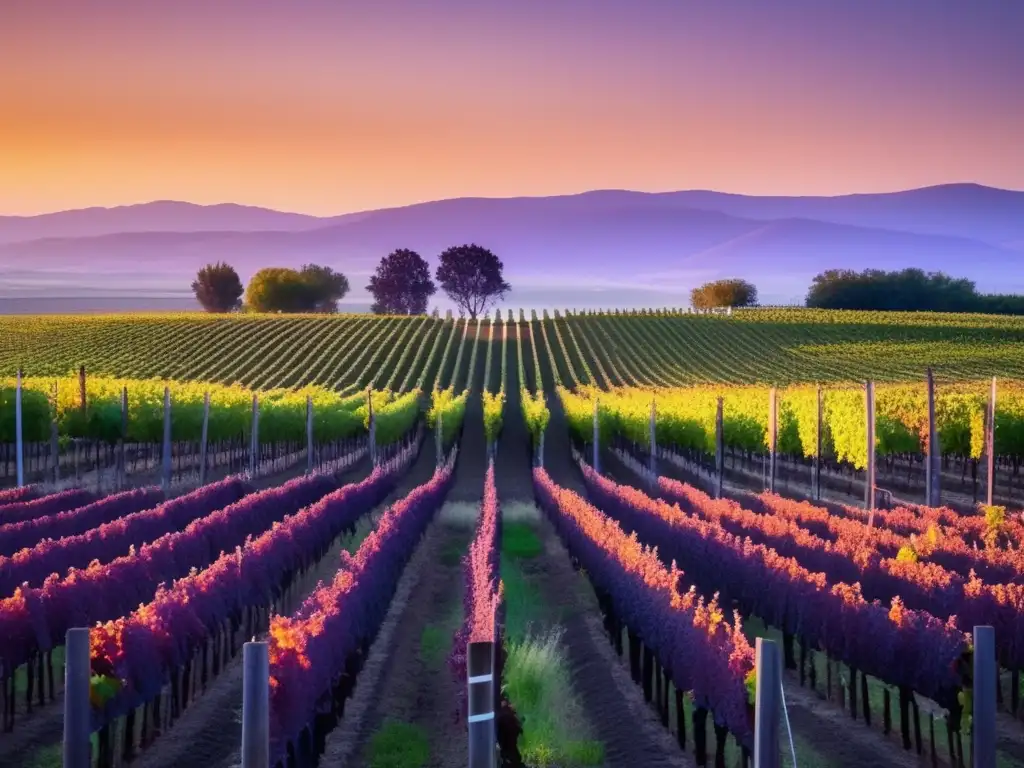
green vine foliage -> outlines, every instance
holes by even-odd
[[[258,398],[259,422],[258,434],[261,444],[305,440],[307,397],[312,400],[314,440],[324,442],[353,438],[366,433],[370,421],[366,392],[345,396],[316,386],[295,390],[272,390],[256,393],[237,386],[155,380],[128,380],[93,377],[87,379],[86,408],[82,409],[78,377],[26,379],[23,384],[23,436],[26,441],[48,441],[51,420],[57,424],[59,439],[89,439],[113,443],[122,438],[122,388],[127,388],[127,441],[158,443],[164,436],[164,387],[170,388],[171,440],[199,442],[202,432],[205,392],[211,394],[207,437],[210,442],[251,437],[254,393]],[[401,437],[418,416],[420,394],[417,390],[399,396],[387,390],[372,392],[379,444],[387,444]],[[13,382],[0,381],[0,442],[13,442],[15,423]]]

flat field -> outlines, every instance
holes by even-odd
[[[740,310],[729,317],[679,314],[545,313],[526,320],[543,358],[548,344],[564,377],[604,387],[633,384],[670,386],[703,383],[764,383],[783,384],[874,379],[881,381],[919,380],[929,364],[944,378],[1024,377],[1024,318],[959,314],[840,312],[793,309]],[[185,313],[181,314],[0,317],[0,375],[13,375],[19,365],[31,376],[69,374],[84,364],[90,373],[110,376],[238,383],[256,389],[318,385],[336,389],[409,385],[428,362],[436,337],[450,335],[457,321],[421,317],[212,315]],[[484,319],[480,333],[488,334],[491,321]]]

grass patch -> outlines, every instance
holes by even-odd
[[[427,764],[430,756],[429,740],[425,730],[421,727],[396,721],[387,721],[371,738],[369,748],[369,760],[370,768],[421,768]]]
[[[525,522],[503,523],[501,537],[501,576],[504,586],[505,620],[506,638],[508,642],[522,642],[527,636],[531,624],[545,615],[546,609],[539,590],[520,567],[522,561],[539,555],[542,550],[542,545],[532,525]]]
[[[441,669],[445,665],[447,657],[452,647],[454,635],[462,623],[462,606],[460,602],[450,606],[446,616],[442,621],[430,623],[424,629],[421,635],[419,651],[421,660],[430,668],[434,670]]]
[[[26,768],[63,768],[63,744],[59,742],[39,747],[28,755],[22,765]],[[98,738],[98,733],[94,733],[90,736],[92,755],[98,754],[99,743]]]
[[[452,633],[446,633],[443,628],[435,624],[429,624],[423,630],[420,641],[419,653],[423,662],[433,670],[442,666],[450,645]]]
[[[519,741],[520,752],[526,764],[540,768],[556,765],[571,768],[603,765],[605,756],[603,743],[588,738],[587,723],[580,704],[573,691],[560,628],[550,606],[543,601],[536,580],[523,566],[544,551],[536,530],[537,510],[527,505],[510,505],[510,509],[503,508],[501,555],[501,577],[504,584],[506,661],[503,677],[503,687],[518,715],[523,728]]]
[[[63,763],[63,757],[62,744],[58,743],[39,748],[28,757],[25,765],[29,768],[60,768]]]
[[[527,637],[531,625],[543,615],[544,607],[539,589],[517,566],[503,558],[501,564],[501,578],[504,586],[505,630],[506,643],[520,643]]]
[[[23,705],[25,692],[27,691],[28,673],[28,666],[24,664],[16,668],[14,675],[15,695],[19,705]],[[52,664],[55,682],[63,676],[65,647],[61,645],[53,648],[52,653]],[[39,681],[38,675],[35,675],[33,701],[37,701]],[[44,663],[44,677],[46,673],[46,667]],[[44,678],[43,685],[47,685]]]
[[[566,757],[566,762],[570,765],[592,766],[601,765],[604,761],[604,745],[598,741],[588,740],[586,741],[568,741],[563,750]]]
[[[604,761],[604,749],[600,742],[575,738],[581,734],[583,727],[582,711],[572,692],[570,678],[561,642],[561,631],[555,628],[540,636],[530,636],[521,641],[510,644],[504,674],[504,687],[518,714],[524,730],[518,745],[525,763],[541,768],[551,765],[580,766],[602,765]]]
[[[525,522],[512,522],[503,525],[501,533],[501,556],[516,559],[528,559],[536,557],[542,553],[542,546],[539,538],[531,525]]]

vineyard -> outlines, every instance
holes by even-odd
[[[784,385],[814,381],[918,380],[928,364],[945,380],[976,379],[992,376],[1024,378],[1024,320],[1015,317],[947,314],[846,312],[786,309],[782,310],[740,310],[727,317],[670,312],[585,314],[563,311],[514,317],[532,328],[543,346],[556,353],[558,375],[568,384],[678,386],[712,383]],[[299,388],[311,384],[346,393],[373,388],[407,391],[421,380],[429,387],[450,385],[451,371],[439,371],[440,356],[453,334],[466,320],[425,317],[410,318],[357,315],[222,316],[186,314],[0,317],[0,376],[13,376],[19,366],[30,376],[63,376],[76,373],[82,364],[94,375],[238,384],[251,389]],[[483,317],[480,324],[486,334],[494,320]]]
[[[440,317],[164,315],[0,318],[0,764],[5,766],[283,768],[356,765],[377,768],[716,765],[755,766],[1024,766],[1024,576],[1021,459],[1024,454],[1024,323],[1013,318],[763,309],[704,316],[674,311],[501,313],[478,319]]]

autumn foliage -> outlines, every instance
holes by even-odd
[[[845,581],[814,568],[838,568],[834,549],[825,549],[823,540],[818,540],[819,555],[806,566],[797,556],[786,555],[763,542],[772,523],[766,519],[760,530],[756,521],[745,517],[748,527],[738,534],[727,529],[722,522],[741,519],[744,511],[728,507],[735,502],[712,499],[689,487],[691,502],[701,510],[690,514],[678,505],[654,499],[639,490],[614,483],[581,463],[589,498],[651,546],[656,545],[662,560],[680,563],[688,581],[706,594],[720,592],[724,600],[736,601],[745,615],[755,615],[786,632],[800,636],[809,647],[823,649],[829,656],[892,685],[905,686],[946,706],[953,704],[961,684],[954,665],[968,645],[968,636],[959,628],[956,619],[943,620],[924,610],[910,610],[901,596],[891,595],[887,605],[866,598],[860,581]],[[847,564],[848,575],[856,575],[862,568],[852,561]],[[795,541],[782,549],[802,554]],[[868,552],[866,563],[878,562],[878,555]],[[783,533],[772,542],[781,543]]]
[[[500,506],[494,479],[494,466],[492,460],[486,474],[483,497],[474,537],[463,561],[464,584],[464,621],[455,635],[449,664],[460,693],[460,712],[465,706],[468,643],[479,642],[503,643],[500,626],[502,617],[500,611],[503,591],[499,573],[500,557]],[[502,649],[496,649],[496,654],[500,654]]]
[[[753,725],[748,714],[746,680],[753,668],[754,652],[742,632],[738,612],[730,623],[716,596],[708,602],[692,588],[682,590],[678,588],[685,575],[673,563],[667,568],[659,559],[657,551],[643,545],[635,534],[628,537],[617,523],[573,492],[556,485],[543,468],[534,468],[535,495],[541,508],[547,513],[569,551],[597,588],[609,595],[617,617],[649,646],[678,689],[692,691],[696,702],[714,712],[715,721],[723,724],[744,744],[750,747]]]
[[[195,569],[172,584],[159,587],[154,598],[126,616],[94,628],[91,633],[93,674],[115,678],[119,683],[117,694],[106,702],[93,721],[101,723],[124,714],[159,694],[164,680],[181,668],[205,642],[221,633],[227,621],[252,609],[265,609],[284,584],[286,577],[305,571],[343,530],[354,527],[358,518],[372,510],[394,486],[400,472],[414,455],[412,446],[390,462],[380,466],[364,481],[339,488],[326,477],[313,475],[281,486],[287,490],[273,498],[262,497],[270,491],[250,495],[234,506],[268,522],[256,538],[241,538],[204,569]],[[271,508],[275,511],[270,521],[259,512]]]
[[[284,754],[290,741],[295,741],[317,713],[331,709],[332,691],[346,669],[353,654],[374,637],[384,618],[402,572],[427,526],[443,502],[452,481],[453,460],[435,472],[432,478],[385,511],[372,531],[354,554],[343,553],[340,568],[332,583],[320,586],[291,617],[273,617],[270,627],[270,663],[272,764]]]

